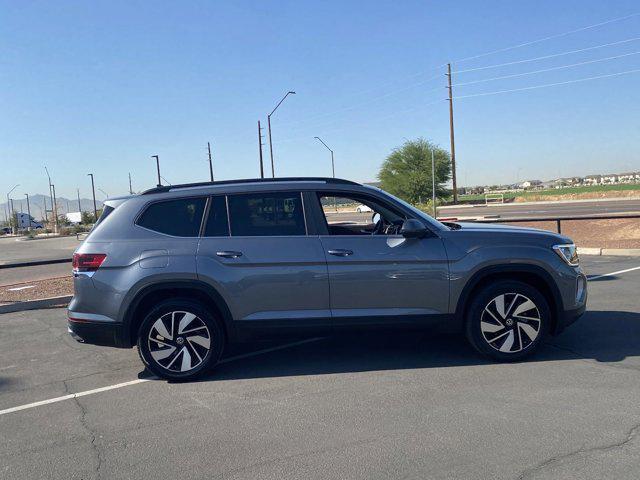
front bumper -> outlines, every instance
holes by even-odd
[[[575,322],[585,313],[586,309],[586,303],[574,309],[563,311],[559,317],[557,323],[556,328],[554,333],[557,334],[561,333],[565,328],[569,326]]]

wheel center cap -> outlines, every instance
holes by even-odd
[[[179,337],[176,339],[176,343],[179,345],[183,345],[184,343],[184,339],[183,337]]]
[[[508,319],[507,319],[505,323],[506,323],[506,325],[510,327],[513,326],[513,322],[514,323],[512,319],[510,318]]]

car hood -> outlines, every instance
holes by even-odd
[[[475,232],[480,233],[498,234],[519,235],[526,235],[538,237],[545,237],[548,239],[552,239],[559,243],[572,243],[571,239],[565,236],[551,231],[528,227],[524,227],[502,224],[481,223],[473,222],[456,222],[454,223],[460,226],[459,232],[467,232],[470,234]]]

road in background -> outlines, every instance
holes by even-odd
[[[571,216],[628,213],[640,213],[640,199],[631,200],[625,199],[618,200],[567,202],[534,203],[524,204],[512,203],[472,206],[442,207],[438,209],[438,217],[463,217],[493,215],[498,215],[502,218],[531,218],[540,217]]]
[[[401,333],[330,337],[254,356],[236,357],[265,347],[256,344],[230,349],[225,356],[233,358],[201,381],[184,384],[152,381],[0,415],[0,430],[12,435],[0,435],[0,460],[5,478],[177,478],[186,472],[193,478],[275,479],[302,478],[547,478],[570,479],[598,478],[635,479],[640,468],[640,403],[640,306],[637,301],[640,269],[590,281],[589,312],[560,336],[550,338],[535,357],[523,363],[495,364],[476,354],[459,335]],[[55,309],[0,315],[0,410],[146,377],[135,351],[78,344],[67,335],[64,309]],[[598,257],[582,259],[587,274],[595,276],[639,266],[639,259]]]
[[[0,286],[8,285],[65,276],[71,276],[72,268],[71,262],[67,263],[61,263],[49,265],[43,265],[27,267],[6,268],[0,270]]]
[[[52,260],[66,258],[71,259],[73,252],[81,244],[74,235],[66,237],[56,237],[28,240],[12,237],[0,237],[0,265],[4,264],[45,260]],[[4,274],[0,273],[0,280]],[[0,281],[1,284],[6,282]]]

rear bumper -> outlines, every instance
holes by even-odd
[[[97,345],[124,348],[126,347],[122,341],[123,335],[123,327],[122,323],[93,321],[82,319],[76,319],[69,316],[68,323],[68,332],[77,342]]]

